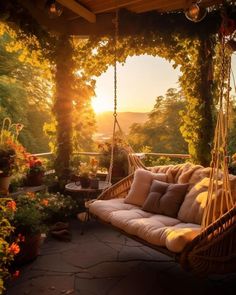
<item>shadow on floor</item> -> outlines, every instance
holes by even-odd
[[[33,262],[23,267],[20,271],[21,273],[20,278],[11,283],[7,289],[7,295],[59,295],[63,294],[68,295],[149,295],[157,294],[160,295],[189,294],[194,295],[213,294],[230,295],[236,294],[236,274],[205,279],[198,278],[180,269],[179,265],[174,262],[166,256],[140,244],[105,226],[95,222],[89,222],[86,226],[84,235],[80,235],[80,222],[76,220],[71,223],[70,227],[72,234],[72,238],[71,242],[63,242],[48,238],[42,246],[40,256]]]

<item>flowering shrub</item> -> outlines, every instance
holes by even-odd
[[[78,210],[76,201],[75,201],[69,196],[65,196],[58,193],[57,194],[45,193],[38,193],[28,192],[28,193],[20,195],[16,198],[17,210],[14,217],[13,224],[15,227],[15,231],[17,234],[30,235],[38,233],[47,231],[47,225],[54,222],[66,219],[72,215]]]
[[[16,234],[23,234],[24,236],[28,236],[36,234],[42,232],[44,228],[43,223],[43,215],[40,204],[39,203],[34,193],[27,193],[25,194],[19,195],[16,199],[17,208],[18,208],[16,212],[15,213],[12,223],[14,225]]]
[[[28,154],[27,153],[28,169],[27,174],[44,174],[45,170],[45,168],[44,168],[41,160],[35,156]]]
[[[17,239],[10,244],[8,240],[14,229],[8,220],[12,219],[16,210],[16,203],[12,199],[8,198],[0,198],[0,294],[2,294],[4,290],[4,280],[10,276],[10,274],[8,270],[11,263],[14,259],[14,256],[19,253],[20,249],[18,245],[19,239]],[[19,276],[19,271],[16,271],[13,275],[13,277]]]
[[[0,176],[9,176],[13,174],[13,172],[19,171],[23,172],[26,161],[25,156],[26,152],[24,147],[18,142],[18,136],[24,125],[17,123],[12,124],[10,118],[6,117],[3,121],[2,127],[0,131]]]
[[[69,196],[65,196],[59,193],[54,194],[50,193],[37,193],[36,196],[40,205],[43,216],[43,218],[44,222],[48,224],[56,222],[65,220],[74,215],[78,212],[78,205],[76,201]]]
[[[90,159],[90,163],[82,162],[80,163],[79,170],[79,175],[82,176],[87,177],[92,176],[96,176],[97,171],[98,167],[98,161],[96,159],[92,158]]]

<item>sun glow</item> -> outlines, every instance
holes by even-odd
[[[93,98],[92,102],[92,106],[94,110],[94,111],[96,114],[104,112],[111,111],[113,110],[113,105],[112,101],[108,101],[107,99],[99,97],[94,97],[96,98]]]

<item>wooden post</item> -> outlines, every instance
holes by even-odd
[[[199,135],[196,150],[197,148],[197,155],[198,161],[201,165],[205,166],[209,166],[211,159],[211,145],[213,138],[213,132],[214,128],[213,119],[213,92],[212,88],[213,84],[213,45],[208,36],[200,39],[201,44],[199,50],[200,50],[199,55],[201,62],[199,63],[200,67],[200,71],[201,75],[199,91],[199,98],[201,102],[201,107],[200,111],[201,119],[199,123]]]
[[[72,59],[72,52],[73,54],[72,46],[68,37],[70,36],[64,35],[59,37],[56,49],[56,54],[55,58],[56,62],[56,71],[55,76],[56,88],[54,108],[54,111],[57,123],[57,154],[55,164],[56,175],[57,174],[60,181],[64,179],[68,176],[69,168],[70,158],[72,151],[72,92],[72,87],[74,79],[73,74],[74,67],[74,63]]]

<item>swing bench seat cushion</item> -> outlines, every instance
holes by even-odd
[[[138,206],[125,203],[123,197],[122,199],[98,200],[92,203],[89,208],[91,214],[95,215],[100,219],[129,234],[140,238],[153,245],[166,247],[166,248],[175,253],[181,252],[188,242],[200,233],[200,225],[188,223],[183,223],[178,219],[163,215],[150,213],[143,210]]]

